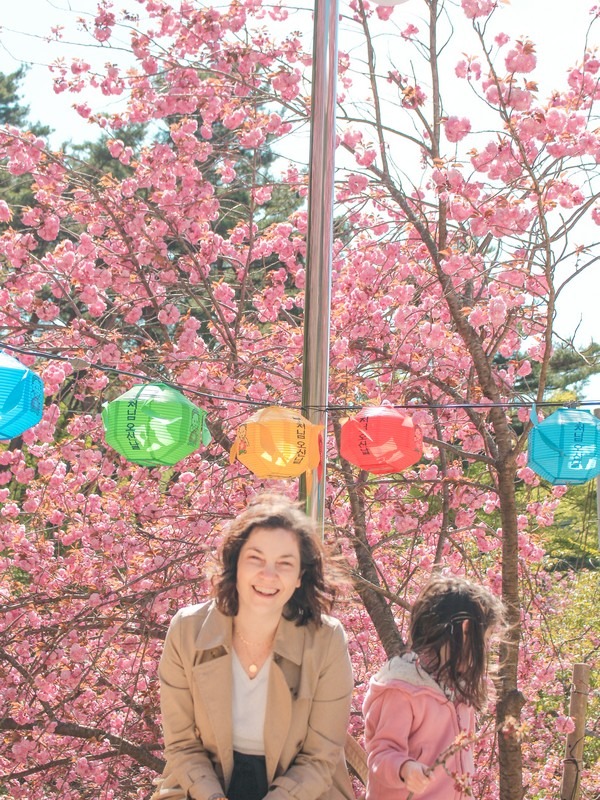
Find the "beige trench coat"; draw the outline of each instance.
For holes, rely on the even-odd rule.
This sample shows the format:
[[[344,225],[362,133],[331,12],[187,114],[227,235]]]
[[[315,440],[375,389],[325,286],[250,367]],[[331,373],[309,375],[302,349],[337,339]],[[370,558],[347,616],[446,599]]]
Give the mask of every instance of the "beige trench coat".
[[[348,725],[353,679],[344,630],[340,623],[332,617],[324,617],[322,626],[298,626],[282,618],[275,638],[273,661],[270,670],[264,736],[267,775],[270,786],[268,800],[355,800],[344,759],[344,743]],[[233,768],[232,729],[232,619],[221,614],[212,602],[181,609],[173,618],[166,639],[159,669],[166,766],[152,800],[184,800],[188,794],[194,800],[205,800],[229,787]]]

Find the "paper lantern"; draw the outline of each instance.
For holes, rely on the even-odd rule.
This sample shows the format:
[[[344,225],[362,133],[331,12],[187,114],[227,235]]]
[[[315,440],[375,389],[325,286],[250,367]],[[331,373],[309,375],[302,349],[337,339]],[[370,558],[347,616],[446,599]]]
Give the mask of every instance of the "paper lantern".
[[[44,389],[42,380],[38,375],[16,359],[0,351],[0,439],[10,439],[19,435],[39,422],[42,416],[44,401]]]
[[[323,426],[313,424],[300,413],[294,410],[272,406],[259,410],[237,429],[235,441],[230,452],[231,464],[236,458],[254,474],[263,478],[297,477],[319,467],[321,459],[321,443]]]
[[[390,406],[364,408],[344,423],[341,429],[340,454],[351,463],[375,474],[386,474],[401,471],[418,462],[423,454],[423,438],[420,428],[414,425],[410,417]]]
[[[161,383],[152,383],[134,387],[104,406],[102,413],[106,442],[129,461],[145,466],[173,465],[197,449],[201,443],[208,444],[211,438],[205,423],[205,413],[174,388]]]
[[[373,0],[377,5],[389,7],[403,4],[408,0]]]
[[[534,407],[530,417],[535,426],[529,434],[528,445],[528,466],[541,477],[553,484],[582,484],[600,475],[600,420],[587,410],[560,408],[540,423]]]

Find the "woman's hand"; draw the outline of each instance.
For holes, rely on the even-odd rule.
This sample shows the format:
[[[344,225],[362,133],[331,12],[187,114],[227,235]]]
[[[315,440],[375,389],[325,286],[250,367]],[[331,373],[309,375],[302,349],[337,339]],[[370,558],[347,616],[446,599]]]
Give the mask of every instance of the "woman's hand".
[[[426,789],[430,782],[431,778],[429,774],[430,770],[428,766],[417,761],[409,760],[404,763],[400,769],[400,777],[409,791],[418,795]]]

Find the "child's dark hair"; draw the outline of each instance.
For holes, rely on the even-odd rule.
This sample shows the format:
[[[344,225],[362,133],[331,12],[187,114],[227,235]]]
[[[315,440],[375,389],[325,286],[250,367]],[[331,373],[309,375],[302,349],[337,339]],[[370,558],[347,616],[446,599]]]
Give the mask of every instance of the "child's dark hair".
[[[486,632],[505,627],[505,608],[501,600],[484,587],[462,578],[440,576],[432,579],[424,588],[412,608],[410,627],[410,640],[412,649],[420,656],[424,668],[439,682],[453,691],[458,698],[480,710],[486,699],[487,655]]]

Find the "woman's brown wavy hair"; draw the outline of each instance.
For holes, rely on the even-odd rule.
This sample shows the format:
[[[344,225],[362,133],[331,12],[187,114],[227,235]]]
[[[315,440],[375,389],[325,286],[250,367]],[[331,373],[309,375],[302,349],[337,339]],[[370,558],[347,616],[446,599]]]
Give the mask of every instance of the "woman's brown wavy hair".
[[[320,626],[322,614],[330,612],[337,593],[337,586],[325,576],[324,551],[313,522],[297,505],[284,496],[271,493],[262,493],[251,500],[245,510],[228,525],[220,552],[221,572],[213,581],[217,608],[226,616],[234,616],[238,613],[239,599],[236,585],[238,560],[242,547],[254,528],[283,528],[295,534],[300,550],[301,585],[297,588],[285,607],[283,615],[288,620],[295,621],[297,625],[304,625],[311,621]]]

